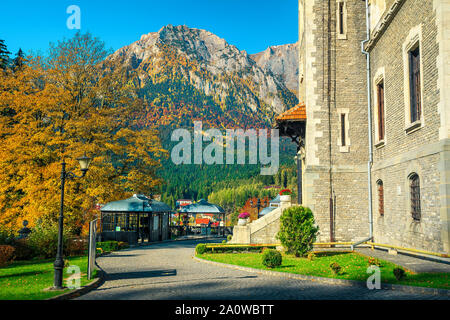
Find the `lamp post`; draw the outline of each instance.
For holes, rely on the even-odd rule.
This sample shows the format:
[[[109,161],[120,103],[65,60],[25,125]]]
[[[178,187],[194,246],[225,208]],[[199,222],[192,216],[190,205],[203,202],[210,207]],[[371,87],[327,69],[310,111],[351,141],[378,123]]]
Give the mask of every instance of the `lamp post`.
[[[253,205],[253,201],[251,198],[250,202],[250,206],[253,208],[257,208],[257,216],[259,220],[259,215],[260,209],[261,207],[261,201],[259,197],[257,200],[257,201],[256,205]],[[265,203],[265,201],[265,200],[262,201],[264,202],[262,205],[266,204]]]
[[[88,170],[91,160],[92,159],[85,155],[82,157],[77,159],[79,162],[82,175],[77,177],[74,173],[66,171],[66,164],[64,158],[62,163],[61,180],[61,191],[60,212],[58,222],[58,242],[56,259],[54,263],[54,285],[53,289],[62,289],[63,273],[64,264],[63,257],[63,223],[64,217],[63,213],[64,209],[64,188],[66,179],[70,179],[81,178],[85,176]]]
[[[303,147],[300,147],[294,159],[297,165],[297,178],[298,198],[298,204],[302,206],[302,160],[304,159],[305,155],[305,151]]]

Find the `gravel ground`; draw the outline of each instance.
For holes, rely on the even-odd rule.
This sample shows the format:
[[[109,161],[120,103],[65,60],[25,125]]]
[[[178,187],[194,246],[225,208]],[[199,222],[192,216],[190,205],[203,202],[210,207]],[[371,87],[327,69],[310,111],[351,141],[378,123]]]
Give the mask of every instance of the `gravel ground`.
[[[365,300],[380,299],[449,299],[443,296],[424,295],[388,290],[371,290],[364,288],[353,287],[264,275],[212,265],[197,261],[192,258],[196,244],[201,241],[176,241],[156,244],[119,251],[96,259],[98,264],[106,273],[105,282],[102,286],[77,299],[84,300],[120,300],[124,299],[141,300],[214,300],[310,300],[329,299],[334,300],[361,299]]]

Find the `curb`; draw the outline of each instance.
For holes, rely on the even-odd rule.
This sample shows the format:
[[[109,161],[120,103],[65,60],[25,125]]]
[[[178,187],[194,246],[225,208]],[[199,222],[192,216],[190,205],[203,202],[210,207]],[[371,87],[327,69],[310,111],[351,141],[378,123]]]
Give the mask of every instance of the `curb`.
[[[337,279],[313,276],[266,270],[251,268],[217,262],[198,258],[193,255],[193,259],[197,261],[218,266],[266,275],[283,277],[288,278],[318,282],[329,284],[363,288],[368,288],[365,282],[354,280]],[[381,283],[381,290],[391,290],[404,292],[418,294],[440,295],[450,297],[450,290],[433,288],[429,288],[394,284]]]
[[[91,291],[94,289],[99,287],[100,285],[104,283],[104,273],[102,270],[98,269],[97,268],[97,272],[98,278],[86,285],[78,289],[65,293],[46,299],[47,300],[69,300],[78,297]]]
[[[189,241],[206,240],[223,239],[227,239],[224,237],[203,237],[205,238],[201,238],[183,239],[172,239],[168,240],[158,241],[148,243],[133,245],[129,247],[132,248],[136,248],[148,246],[155,245],[163,243],[175,242],[184,241]]]

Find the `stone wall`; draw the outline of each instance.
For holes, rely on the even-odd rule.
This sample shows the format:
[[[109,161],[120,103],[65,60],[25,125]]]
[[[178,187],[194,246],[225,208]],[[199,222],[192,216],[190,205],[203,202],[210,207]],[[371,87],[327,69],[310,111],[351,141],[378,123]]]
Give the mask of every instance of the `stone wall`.
[[[276,238],[276,234],[278,233],[280,226],[280,218],[282,214],[283,210],[291,206],[291,202],[281,202],[281,206],[275,209],[269,213],[262,217],[245,226],[235,226],[233,230],[233,235],[232,239],[230,243],[235,244],[266,244],[281,243]]]
[[[439,85],[439,69],[438,58],[440,54],[440,41],[438,37],[438,28],[434,0],[391,0],[386,2],[385,23],[378,30],[374,30],[372,43],[366,48],[370,51],[371,59],[374,124],[373,136],[375,145],[372,175],[373,182],[374,234],[376,242],[388,243],[400,246],[417,248],[430,251],[449,252],[449,212],[448,199],[450,189],[444,172],[448,172],[449,162],[445,160],[445,146],[449,143],[447,137],[440,135],[442,118],[439,108],[441,97]],[[419,45],[421,58],[422,115],[418,126],[412,129],[409,119],[409,67],[407,56],[409,47]],[[412,217],[411,212],[409,178],[410,173],[418,173],[420,180],[421,219],[418,223]],[[376,84],[381,78],[384,84],[385,134],[385,141],[378,141]],[[383,180],[384,196],[384,216],[380,216],[378,208],[377,180]],[[447,8],[450,2],[446,0]]]
[[[363,1],[345,1],[345,35],[337,33],[337,13],[339,1],[330,1],[330,8],[327,1],[307,1],[303,3],[304,14],[300,13],[304,23],[303,44],[300,49],[304,57],[304,81],[300,85],[300,92],[304,92],[307,114],[305,170],[304,174],[305,186],[304,204],[313,211],[320,229],[319,241],[330,241],[330,198],[331,206],[334,210],[334,240],[357,240],[367,237],[369,231],[367,215],[368,207],[367,196],[368,126],[365,62],[365,57],[361,52],[361,41],[365,39],[365,24],[361,23],[365,18],[365,5]],[[346,114],[346,145],[342,147],[341,134],[341,113]]]

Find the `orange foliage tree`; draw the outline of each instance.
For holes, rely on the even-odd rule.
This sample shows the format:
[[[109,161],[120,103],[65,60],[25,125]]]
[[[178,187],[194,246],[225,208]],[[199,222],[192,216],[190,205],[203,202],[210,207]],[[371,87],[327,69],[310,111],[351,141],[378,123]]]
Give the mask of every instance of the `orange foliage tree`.
[[[138,99],[133,81],[134,75],[124,70],[119,63],[109,58],[104,43],[88,34],[77,33],[74,37],[51,46],[49,57],[45,61],[37,57],[29,57],[29,62],[19,70],[1,72],[0,77],[0,184],[0,220],[3,227],[17,230],[24,219],[30,220],[32,226],[37,220],[55,222],[59,211],[61,161],[65,159],[68,170],[80,173],[76,158],[85,153],[93,159],[86,178],[67,181],[65,197],[65,220],[68,229],[75,233],[90,217],[89,213],[97,202],[101,203],[125,197],[133,193],[149,193],[161,182],[156,176],[160,158],[168,155],[162,147],[156,130],[149,128],[139,129],[136,118],[142,107],[142,102]]]

